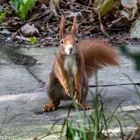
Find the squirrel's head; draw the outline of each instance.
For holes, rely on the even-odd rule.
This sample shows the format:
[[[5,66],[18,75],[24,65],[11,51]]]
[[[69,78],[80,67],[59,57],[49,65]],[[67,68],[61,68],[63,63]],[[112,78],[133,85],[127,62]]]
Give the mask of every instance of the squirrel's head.
[[[71,28],[71,31],[70,32],[66,34],[65,31],[65,20],[64,16],[61,17],[60,28],[60,39],[61,37],[60,45],[62,48],[64,54],[69,55],[76,54],[78,52],[78,48],[77,45],[78,41],[76,37],[77,33],[77,27],[78,29],[76,17],[73,18],[73,24]]]

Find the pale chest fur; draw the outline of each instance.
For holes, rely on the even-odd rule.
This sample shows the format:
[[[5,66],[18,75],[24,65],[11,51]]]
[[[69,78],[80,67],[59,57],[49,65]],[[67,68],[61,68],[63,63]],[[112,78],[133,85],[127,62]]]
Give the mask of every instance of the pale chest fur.
[[[69,56],[65,56],[64,67],[64,68],[66,71],[69,77],[69,78],[73,78],[75,75],[77,71],[77,67],[76,56],[74,55],[67,55]]]

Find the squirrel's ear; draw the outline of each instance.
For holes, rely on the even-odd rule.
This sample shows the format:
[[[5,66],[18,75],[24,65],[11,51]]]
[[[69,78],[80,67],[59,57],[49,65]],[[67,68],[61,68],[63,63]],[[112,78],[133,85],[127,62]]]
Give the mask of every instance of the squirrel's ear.
[[[61,40],[64,36],[65,30],[65,17],[63,16],[61,16],[60,29],[60,38]]]
[[[73,24],[71,29],[71,33],[75,35],[79,34],[78,33],[78,27],[76,15],[73,19]]]

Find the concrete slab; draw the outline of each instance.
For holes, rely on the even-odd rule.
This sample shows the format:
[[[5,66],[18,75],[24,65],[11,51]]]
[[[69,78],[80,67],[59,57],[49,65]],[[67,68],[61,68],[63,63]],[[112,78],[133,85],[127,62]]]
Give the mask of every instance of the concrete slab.
[[[56,48],[33,48],[29,49],[23,48],[18,51],[22,54],[30,56],[38,60],[34,66],[29,66],[27,71],[25,66],[21,65],[17,65],[13,64],[10,58],[4,53],[0,50],[0,117],[0,138],[4,139],[25,140],[31,139],[36,136],[40,137],[45,134],[49,131],[52,124],[56,123],[57,125],[54,129],[53,134],[46,138],[47,140],[58,139],[63,122],[66,117],[67,117],[69,108],[72,102],[70,101],[65,102],[63,101],[57,110],[52,112],[46,113],[41,113],[41,107],[49,101],[43,89],[40,89],[41,85],[38,81],[39,78],[43,81],[47,81],[48,76],[53,64],[56,50]],[[131,129],[136,127],[134,120],[140,121],[140,100],[139,96],[140,92],[140,86],[131,85],[132,83],[126,75],[127,75],[132,79],[134,83],[140,83],[140,73],[135,71],[133,67],[133,62],[128,58],[124,56],[120,56],[120,67],[118,68],[107,67],[102,70],[98,71],[98,76],[99,90],[103,89],[101,93],[103,97],[104,108],[108,117],[119,105],[118,111],[116,112],[117,116],[121,120],[123,128],[128,132]],[[88,96],[87,101],[89,104],[94,105],[95,100],[92,99],[95,95],[95,88],[91,88],[91,91]],[[73,107],[71,110],[70,116],[73,122],[77,121],[78,123],[84,119],[79,120],[77,117],[77,113]],[[114,130],[115,134],[119,132],[119,128],[116,122],[113,122],[109,131]],[[93,77],[90,81],[90,85],[95,86],[95,78]],[[93,110],[88,110],[86,113],[89,116]],[[85,117],[85,112],[81,112],[81,116]],[[134,119],[133,121],[128,115],[131,115]],[[55,131],[57,134],[53,135]]]
[[[29,69],[34,75],[38,77],[38,79],[43,80],[41,81],[46,82],[48,78],[50,72],[52,68],[54,61],[56,52],[56,48],[48,47],[50,48],[39,48],[21,49],[19,50],[22,54],[27,55],[33,56],[37,61],[35,66],[29,67]]]
[[[13,94],[17,94],[21,92],[28,92],[26,91],[30,92],[36,90],[38,90],[40,87],[41,86],[35,78],[33,77],[32,76],[26,69],[23,65],[17,65],[11,64],[9,65],[0,65],[0,95]]]
[[[17,51],[20,52],[22,54],[32,56],[36,59],[37,59],[37,64],[42,64],[47,63],[48,65],[52,65],[53,60],[54,60],[57,49],[56,47],[49,47],[45,48],[22,48],[19,50]]]
[[[129,78],[133,80],[133,84],[134,83],[140,83],[140,72],[139,72],[134,69],[134,65],[133,61],[129,58],[125,56],[120,55],[120,67],[106,67],[98,71],[98,81],[99,85],[112,85],[131,84],[132,82],[131,80],[130,82]],[[91,85],[95,85],[95,80],[93,80],[91,79],[90,83]]]
[[[48,102],[49,101],[47,96],[45,92],[38,92],[34,93],[27,93],[16,95],[5,95],[1,96],[0,101],[0,124],[5,128],[2,130],[2,134],[5,133],[14,137],[15,138],[13,139],[20,140],[22,136],[22,140],[25,140],[30,139],[36,136],[39,136],[44,135],[50,130],[50,126],[53,124],[58,124],[61,126],[56,126],[55,131],[58,127],[59,129],[59,134],[61,129],[60,128],[64,121],[67,117],[69,108],[72,102],[70,101],[62,102],[58,109],[58,110],[51,112],[42,114],[41,110],[42,106]],[[140,116],[139,118],[140,112],[140,98],[138,98],[137,94],[136,94],[134,86],[119,86],[115,87],[108,87],[103,89],[101,93],[103,97],[103,101],[105,105],[104,106],[108,117],[115,109],[121,102],[121,105],[116,113],[118,118],[122,121],[122,125],[124,126],[124,130],[130,131],[130,129],[126,128],[129,126],[132,130],[132,128],[136,127],[135,122],[125,115],[129,112],[129,115],[131,115],[138,121],[140,121]],[[70,117],[73,121],[73,122],[77,122],[81,121],[77,118],[77,113],[73,107],[71,110]],[[88,104],[94,104],[94,101],[92,97],[95,95],[95,88],[94,88],[90,90],[92,90],[93,95],[89,93],[87,100]],[[117,123],[115,122],[110,126],[117,131],[118,129],[119,131],[119,126],[115,125]],[[89,116],[93,110],[88,110],[90,111],[86,111],[86,114]],[[83,111],[81,111],[81,116],[85,116]],[[49,136],[50,140],[55,136],[53,135],[51,136],[53,137]],[[137,87],[139,91],[140,93],[140,87]],[[137,115],[135,114],[137,111]],[[48,140],[48,136],[46,139]]]
[[[99,85],[111,85],[126,84],[130,84],[131,82],[125,75],[125,74],[129,76],[134,82],[135,83],[140,83],[140,72],[135,71],[134,68],[134,64],[132,60],[125,56],[122,56],[120,53],[120,67],[106,67],[103,69],[98,71],[98,75]],[[34,75],[35,75],[44,82],[47,81],[49,73],[50,73],[52,66],[53,65],[56,52],[56,47],[55,49],[51,47],[52,48],[42,48],[33,48],[28,50],[26,49],[21,49],[20,51],[24,54],[33,56],[37,61],[36,65],[29,67],[29,68]],[[93,74],[93,78],[90,79],[90,85],[95,85],[94,75]]]
[[[0,50],[0,65],[5,64],[11,64],[11,62],[8,56],[5,52],[5,50],[1,49]]]

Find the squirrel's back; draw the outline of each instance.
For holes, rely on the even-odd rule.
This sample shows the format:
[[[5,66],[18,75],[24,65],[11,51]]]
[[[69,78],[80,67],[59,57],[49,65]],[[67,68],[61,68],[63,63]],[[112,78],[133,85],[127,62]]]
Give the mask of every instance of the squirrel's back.
[[[87,39],[89,40],[84,40],[80,41],[78,47],[79,47],[82,54],[83,54],[85,66],[85,69],[88,77],[91,77],[92,75],[95,71],[96,70],[105,66],[109,65],[116,66],[114,65],[119,65],[118,59],[118,55],[115,49],[111,47],[111,45],[104,40],[102,39]]]

